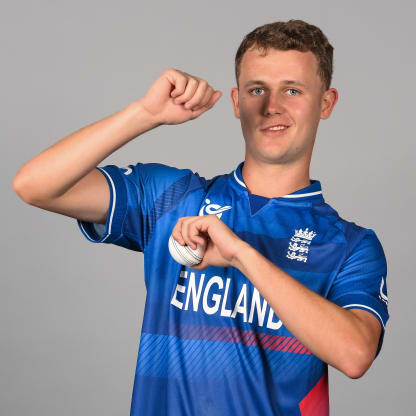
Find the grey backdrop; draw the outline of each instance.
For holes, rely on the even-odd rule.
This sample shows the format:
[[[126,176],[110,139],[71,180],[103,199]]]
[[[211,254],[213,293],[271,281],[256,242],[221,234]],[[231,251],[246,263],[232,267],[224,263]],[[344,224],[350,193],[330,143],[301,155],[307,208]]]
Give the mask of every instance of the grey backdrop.
[[[412,314],[415,291],[414,261],[414,162],[415,41],[414,7],[412,2],[336,1],[259,2],[223,1],[219,2],[105,1],[59,1],[15,2],[2,0],[0,8],[1,58],[2,196],[3,237],[1,243],[0,317],[1,321],[0,366],[0,415],[128,415],[144,306],[143,255],[114,246],[89,243],[79,231],[76,220],[27,205],[12,190],[12,180],[21,165],[68,134],[117,111],[142,96],[164,69],[171,66],[205,78],[224,95],[212,110],[194,121],[179,125],[159,127],[129,143],[101,163],[125,166],[131,162],[159,162],[194,170],[207,177],[232,171],[244,157],[244,143],[239,120],[234,118],[229,93],[235,85],[233,59],[242,36],[263,23],[298,18],[321,27],[335,49],[333,85],[339,92],[339,100],[329,120],[321,120],[311,165],[311,177],[321,181],[325,199],[346,219],[375,230],[383,245],[388,263],[389,315],[383,350],[363,378],[352,380],[331,367],[330,371],[330,399],[332,415],[414,415],[415,333]]]

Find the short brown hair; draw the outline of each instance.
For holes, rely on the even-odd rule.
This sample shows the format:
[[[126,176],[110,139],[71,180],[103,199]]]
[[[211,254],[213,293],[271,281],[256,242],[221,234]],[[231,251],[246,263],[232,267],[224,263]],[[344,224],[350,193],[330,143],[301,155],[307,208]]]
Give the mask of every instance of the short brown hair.
[[[323,85],[323,92],[330,88],[333,69],[333,48],[327,38],[319,28],[304,21],[292,19],[286,22],[279,21],[263,25],[253,30],[245,36],[237,51],[235,58],[235,74],[238,87],[241,63],[244,53],[252,47],[263,51],[262,56],[266,55],[268,48],[272,48],[285,51],[294,49],[303,52],[311,51],[317,59],[318,65],[318,73]]]

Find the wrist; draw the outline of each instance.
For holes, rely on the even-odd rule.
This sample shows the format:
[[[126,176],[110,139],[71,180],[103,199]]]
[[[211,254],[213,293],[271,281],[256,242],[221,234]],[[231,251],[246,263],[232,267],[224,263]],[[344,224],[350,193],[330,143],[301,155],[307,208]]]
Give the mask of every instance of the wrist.
[[[157,127],[163,124],[156,116],[148,111],[140,100],[133,102],[127,106],[127,109],[132,112],[135,118],[149,130]]]
[[[252,246],[243,240],[239,240],[237,247],[236,252],[231,262],[232,267],[234,267],[238,269],[244,274],[243,270],[244,268],[244,261],[250,257],[253,253],[255,250]]]

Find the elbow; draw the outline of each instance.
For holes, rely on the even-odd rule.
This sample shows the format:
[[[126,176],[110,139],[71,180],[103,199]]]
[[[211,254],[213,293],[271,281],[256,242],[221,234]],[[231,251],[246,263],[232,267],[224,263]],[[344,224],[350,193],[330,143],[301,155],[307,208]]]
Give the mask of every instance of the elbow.
[[[369,349],[365,348],[358,349],[350,356],[350,357],[345,363],[342,372],[348,377],[352,379],[356,379],[361,378],[365,374],[372,364],[374,360],[374,354]]]
[[[369,367],[364,366],[360,367],[356,366],[354,367],[348,368],[348,369],[344,371],[344,374],[350,378],[352,379],[356,379],[360,378],[365,374]]]
[[[13,181],[12,184],[13,191],[25,202],[30,204],[29,199],[27,196],[27,194],[23,189],[22,179],[18,176],[16,176]]]
[[[24,200],[24,198],[21,189],[21,181],[19,176],[17,175],[16,175],[13,180],[12,185],[13,190],[20,198]]]
[[[30,193],[33,193],[33,187],[28,181],[29,177],[21,175],[18,173],[14,178],[12,182],[12,188],[15,193],[26,203],[32,205],[32,201],[33,199],[30,195]]]

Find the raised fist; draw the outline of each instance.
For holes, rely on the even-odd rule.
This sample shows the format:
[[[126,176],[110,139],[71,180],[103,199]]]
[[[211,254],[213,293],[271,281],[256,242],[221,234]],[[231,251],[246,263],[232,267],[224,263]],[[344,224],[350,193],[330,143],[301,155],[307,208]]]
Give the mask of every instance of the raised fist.
[[[171,68],[165,70],[162,74],[151,86],[145,95],[139,101],[143,109],[149,113],[159,124],[179,124],[196,118],[206,111],[213,107],[214,105],[222,95],[221,91],[216,91],[203,79],[175,69]]]

